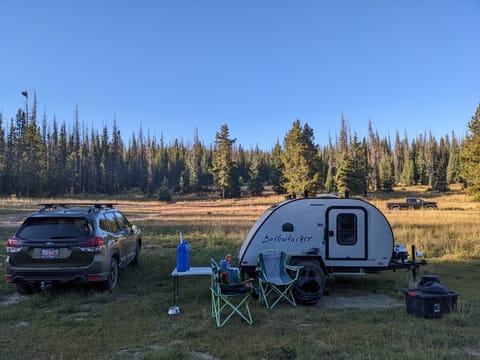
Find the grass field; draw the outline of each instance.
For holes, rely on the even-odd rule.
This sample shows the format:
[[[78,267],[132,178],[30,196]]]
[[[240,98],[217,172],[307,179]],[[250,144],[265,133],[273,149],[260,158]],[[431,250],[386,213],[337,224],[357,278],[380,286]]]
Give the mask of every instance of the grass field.
[[[0,283],[0,359],[297,359],[480,359],[480,208],[458,191],[440,195],[418,189],[400,189],[390,194],[373,196],[368,199],[383,211],[386,201],[412,195],[427,197],[439,201],[440,211],[419,211],[383,212],[391,223],[396,240],[424,251],[428,262],[422,273],[437,274],[447,287],[460,293],[457,311],[437,320],[424,320],[406,314],[402,289],[407,287],[411,274],[406,271],[391,272],[352,278],[339,278],[329,284],[331,297],[347,297],[376,294],[384,294],[398,301],[402,306],[383,308],[326,309],[319,306],[291,306],[283,304],[268,312],[260,302],[250,301],[255,325],[249,326],[234,318],[222,329],[217,329],[210,313],[209,278],[181,279],[179,301],[181,313],[175,317],[167,314],[172,302],[173,283],[170,274],[175,265],[179,230],[190,243],[192,266],[208,266],[209,257],[220,259],[227,253],[236,254],[249,228],[263,211],[281,197],[232,200],[179,201],[175,203],[119,201],[118,207],[143,230],[144,245],[141,266],[122,270],[118,288],[103,293],[91,287],[62,287],[28,297],[17,297],[11,284]],[[36,209],[38,201],[3,200],[0,204],[0,237],[4,243],[25,216]],[[6,251],[3,245],[0,252],[4,256]],[[3,279],[4,271],[2,266],[0,273]]]

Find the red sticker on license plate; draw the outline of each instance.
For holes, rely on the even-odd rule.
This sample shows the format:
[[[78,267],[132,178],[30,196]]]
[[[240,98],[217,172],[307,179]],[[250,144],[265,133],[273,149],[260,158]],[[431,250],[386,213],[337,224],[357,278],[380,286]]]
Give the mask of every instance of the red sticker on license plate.
[[[41,252],[41,258],[44,259],[49,259],[58,258],[59,256],[59,249],[42,249]]]

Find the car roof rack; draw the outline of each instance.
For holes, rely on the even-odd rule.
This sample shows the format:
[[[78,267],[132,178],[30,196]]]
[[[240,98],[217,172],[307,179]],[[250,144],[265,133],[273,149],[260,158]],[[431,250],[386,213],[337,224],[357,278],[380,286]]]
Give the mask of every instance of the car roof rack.
[[[67,209],[73,206],[76,207],[90,207],[89,212],[102,209],[110,209],[114,208],[115,203],[41,203],[36,205],[43,207],[38,211],[43,211],[50,210],[54,211],[60,209]]]

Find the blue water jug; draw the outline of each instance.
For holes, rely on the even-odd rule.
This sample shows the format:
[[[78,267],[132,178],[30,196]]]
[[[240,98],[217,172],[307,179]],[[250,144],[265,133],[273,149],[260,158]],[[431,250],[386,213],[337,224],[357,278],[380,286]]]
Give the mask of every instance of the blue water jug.
[[[189,270],[190,268],[190,248],[188,242],[183,240],[184,239],[180,239],[180,243],[177,248],[177,272],[184,272]]]

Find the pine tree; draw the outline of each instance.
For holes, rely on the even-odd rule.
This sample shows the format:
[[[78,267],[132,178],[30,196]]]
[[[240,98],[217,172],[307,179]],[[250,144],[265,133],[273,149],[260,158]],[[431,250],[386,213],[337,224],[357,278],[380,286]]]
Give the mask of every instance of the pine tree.
[[[381,153],[380,158],[379,169],[380,189],[383,191],[392,191],[395,184],[395,176],[394,163],[392,159],[392,155],[388,143],[388,142],[385,138],[381,143]]]
[[[447,168],[447,184],[454,184],[459,182],[460,164],[460,148],[457,140],[454,133],[452,133],[452,138],[450,148],[449,158]]]
[[[447,147],[443,138],[441,138],[439,143],[438,150],[436,154],[435,164],[434,179],[432,186],[432,189],[438,191],[448,191],[447,177],[447,173],[448,155]]]
[[[159,200],[167,201],[171,201],[172,197],[171,191],[170,188],[170,184],[167,177],[164,177],[159,188]]]
[[[415,152],[412,150],[416,148],[414,142],[409,148],[408,139],[404,138],[402,146],[402,156],[403,162],[402,167],[402,171],[400,175],[400,182],[407,186],[411,186],[415,184]]]
[[[350,154],[348,153],[340,158],[337,163],[337,169],[335,177],[335,181],[336,185],[338,191],[343,193],[348,194],[352,192],[353,181],[354,175],[354,162]]]
[[[277,194],[283,194],[287,191],[284,186],[285,180],[284,175],[284,168],[281,157],[282,151],[281,146],[278,140],[277,141],[271,152],[271,169],[269,179],[270,184],[272,185],[273,191]]]
[[[263,184],[263,180],[260,173],[261,171],[262,164],[259,147],[257,146],[253,154],[252,160],[250,164],[249,173],[249,179],[248,188],[251,194],[255,196],[261,195],[264,190]]]
[[[352,167],[352,180],[350,188],[352,194],[361,195],[366,195],[368,191],[368,171],[367,150],[367,146],[364,140],[361,145],[358,140],[357,136],[355,133],[351,147]]]
[[[203,153],[203,148],[198,135],[198,129],[195,129],[194,135],[193,146],[187,157],[186,165],[188,172],[188,187],[190,191],[196,193],[200,191],[201,167],[201,161]]]
[[[293,124],[292,128],[286,135],[284,139],[284,150],[281,155],[282,162],[284,167],[285,187],[288,193],[295,193],[314,194],[321,189],[320,168],[319,159],[317,149],[313,142],[314,138],[313,134],[313,130],[307,123],[303,128],[300,124],[298,118]]]
[[[229,129],[227,124],[223,124],[219,132],[216,133],[215,144],[215,148],[213,154],[213,162],[210,171],[213,176],[214,186],[220,191],[222,198],[229,198],[238,196],[240,192],[238,184],[238,177],[235,179],[236,171],[236,166],[233,160],[233,145],[237,139],[230,139]]]
[[[372,191],[376,191],[380,189],[379,163],[380,161],[380,145],[379,136],[377,132],[374,135],[371,122],[369,119],[368,130],[369,137],[368,148],[368,155],[369,177],[369,186]]]
[[[416,149],[415,156],[415,183],[419,185],[428,185],[428,174],[426,158],[426,145],[425,143],[426,135],[421,135],[417,138],[416,143],[415,151]]]
[[[3,116],[1,112],[0,113],[0,195],[6,195],[7,193],[5,186],[5,178],[6,158],[6,150],[5,135],[3,127]]]
[[[466,192],[476,200],[480,202],[480,123],[480,103],[467,126],[469,131],[464,142],[460,155],[461,163],[461,178],[464,183],[466,190]]]
[[[341,130],[338,149],[337,150],[337,160],[335,178],[335,183],[338,191],[348,194],[359,194],[363,195],[367,193],[368,189],[368,170],[367,145],[365,139],[360,145],[357,135],[354,134],[352,143],[349,145],[347,140],[348,136],[347,126],[345,121],[342,116]]]
[[[404,159],[403,158],[404,151],[404,147],[401,141],[400,142],[400,137],[398,132],[397,130],[395,137],[395,141],[393,151],[393,163],[394,171],[395,183],[397,183],[401,182],[401,174],[403,170]],[[405,136],[405,140],[406,142],[406,138]]]
[[[437,145],[433,138],[433,137],[430,131],[428,141],[426,141],[425,146],[425,163],[427,171],[428,183],[428,187],[433,188],[434,187],[435,177],[436,166],[437,152]]]
[[[332,144],[331,138],[329,138],[329,144],[325,150],[326,155],[326,163],[327,171],[325,177],[325,184],[324,186],[327,193],[333,193],[337,191],[335,180],[336,171],[335,158],[335,150]]]

